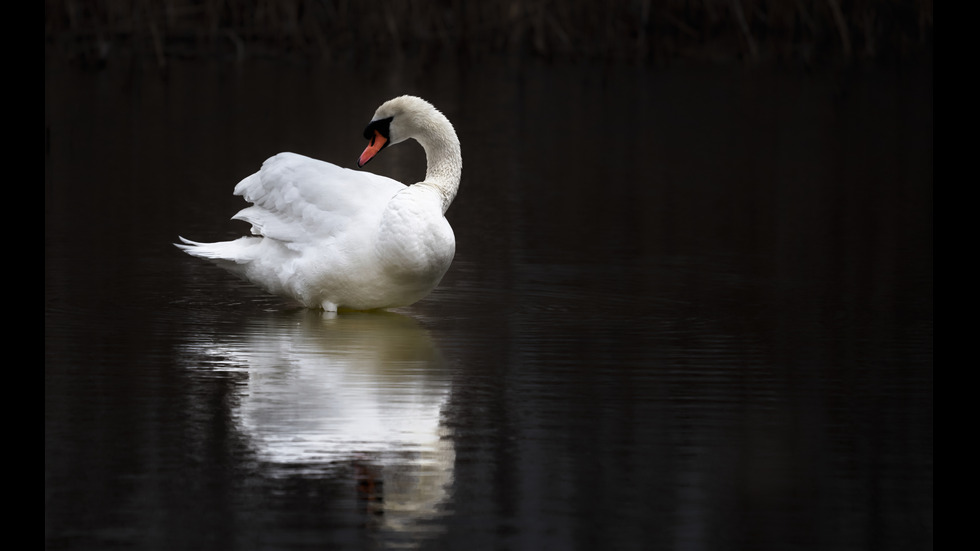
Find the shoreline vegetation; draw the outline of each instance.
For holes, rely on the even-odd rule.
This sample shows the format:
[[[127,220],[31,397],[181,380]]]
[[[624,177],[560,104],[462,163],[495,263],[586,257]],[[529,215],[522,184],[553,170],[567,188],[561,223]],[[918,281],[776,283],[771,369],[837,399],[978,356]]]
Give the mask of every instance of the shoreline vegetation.
[[[933,44],[933,0],[613,0],[606,2],[579,0],[400,0],[378,3],[343,0],[207,0],[121,1],[45,0],[45,51],[83,65],[102,66],[112,58],[143,57],[161,66],[178,59],[221,59],[239,62],[267,58],[289,58],[303,61],[366,62],[374,56],[453,56],[475,61],[487,55],[519,55],[546,59],[627,61],[644,64],[683,62],[806,65],[860,62],[889,62],[932,57]]]

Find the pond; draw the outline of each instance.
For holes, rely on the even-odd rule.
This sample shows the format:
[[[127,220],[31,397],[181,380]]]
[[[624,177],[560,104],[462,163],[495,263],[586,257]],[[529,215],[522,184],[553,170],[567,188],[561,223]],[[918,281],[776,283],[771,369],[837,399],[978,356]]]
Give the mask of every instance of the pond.
[[[477,66],[402,59],[371,67],[175,62],[165,70],[127,63],[92,72],[48,60],[45,78],[45,543],[46,549],[921,549],[933,547],[933,82],[932,67],[874,67],[816,71],[681,66],[666,68],[489,59]],[[235,239],[249,228],[229,218],[246,205],[231,189],[275,152],[293,151],[352,168],[365,143],[360,133],[381,101],[405,93],[423,96],[448,115],[460,135],[464,162],[460,193],[447,214],[457,237],[457,256],[439,288],[417,304],[387,312],[324,314],[272,296],[174,248],[178,235],[201,241]],[[366,168],[411,183],[424,175],[424,152],[413,142],[388,148]]]

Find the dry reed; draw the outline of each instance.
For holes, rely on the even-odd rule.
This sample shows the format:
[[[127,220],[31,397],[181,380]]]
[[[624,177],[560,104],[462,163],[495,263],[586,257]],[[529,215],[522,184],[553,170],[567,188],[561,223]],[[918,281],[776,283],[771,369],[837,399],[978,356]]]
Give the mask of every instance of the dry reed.
[[[928,55],[932,52],[933,4],[931,0],[616,0],[601,2],[581,0],[397,0],[370,3],[347,0],[45,0],[45,48],[72,58],[96,62],[120,55],[150,56],[162,65],[172,58],[226,57],[239,60],[272,56],[335,60],[366,59],[376,55],[407,54],[449,54],[473,58],[496,53],[523,54],[552,58],[626,59],[646,62],[678,59],[813,62],[822,60],[881,59]]]

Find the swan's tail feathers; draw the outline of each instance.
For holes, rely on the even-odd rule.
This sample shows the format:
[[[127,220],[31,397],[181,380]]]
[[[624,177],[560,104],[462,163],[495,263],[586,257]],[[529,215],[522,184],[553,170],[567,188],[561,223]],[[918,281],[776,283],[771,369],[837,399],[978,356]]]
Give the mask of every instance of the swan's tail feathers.
[[[233,241],[206,243],[196,242],[179,236],[181,243],[173,243],[176,247],[193,256],[205,259],[233,271],[242,264],[249,262],[252,258],[250,252],[256,238],[243,237]]]
[[[217,259],[224,258],[220,245],[225,245],[225,243],[205,243],[193,241],[178,235],[181,243],[173,243],[176,247],[193,256],[208,259]]]

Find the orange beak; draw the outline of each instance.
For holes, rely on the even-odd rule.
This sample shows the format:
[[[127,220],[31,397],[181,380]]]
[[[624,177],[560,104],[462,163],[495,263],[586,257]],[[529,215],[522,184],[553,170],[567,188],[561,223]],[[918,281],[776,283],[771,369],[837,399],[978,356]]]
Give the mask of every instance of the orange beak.
[[[365,150],[362,153],[359,158],[357,163],[359,168],[364,166],[368,162],[377,155],[377,153],[387,144],[387,140],[379,131],[375,130],[374,134]]]

